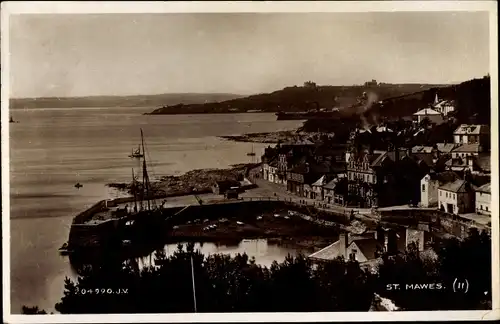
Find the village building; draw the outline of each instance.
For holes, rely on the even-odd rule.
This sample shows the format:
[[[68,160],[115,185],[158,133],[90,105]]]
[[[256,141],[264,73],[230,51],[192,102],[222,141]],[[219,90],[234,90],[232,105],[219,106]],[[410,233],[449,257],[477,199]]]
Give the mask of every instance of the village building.
[[[392,255],[403,253],[406,249],[408,244],[415,243],[420,251],[424,250],[425,244],[431,240],[431,235],[420,229],[404,229],[398,230],[378,228],[377,230],[364,233],[360,235],[356,235],[349,233],[341,233],[338,240],[326,247],[308,256],[308,258],[314,262],[326,262],[341,258],[348,260],[358,261],[362,265],[369,263],[379,258],[385,253]]]
[[[231,190],[235,191],[233,190],[239,191],[241,186],[241,185],[240,181],[232,180],[222,180],[220,181],[215,181],[213,185],[212,186],[212,192],[215,194],[221,195],[225,195],[227,191]]]
[[[476,213],[486,215],[491,215],[491,183],[488,183],[476,189],[475,198],[475,205]]]
[[[348,183],[345,175],[341,175],[331,180],[323,186],[323,199],[326,203],[330,204],[343,205],[345,204],[346,198],[348,191],[347,185]]]
[[[349,233],[344,233],[339,235],[339,239],[337,241],[321,250],[310,255],[309,258],[313,261],[319,262],[330,261],[340,258],[347,260],[355,260],[361,263],[381,257],[385,250],[384,245],[384,238],[377,240],[376,235],[374,237],[374,233],[369,233],[365,235],[356,236]]]
[[[442,211],[453,214],[461,214],[473,212],[475,208],[475,197],[474,186],[469,182],[465,180],[454,180],[456,181],[441,185],[438,189],[438,201],[439,209]]]
[[[423,121],[427,119],[432,124],[440,124],[444,122],[444,118],[443,114],[433,109],[429,108],[425,108],[425,109],[420,110],[413,114],[413,118],[415,122],[419,124]]]
[[[384,183],[387,187],[390,181],[389,172],[390,166],[393,165],[393,161],[387,151],[372,151],[364,150],[358,153],[352,152],[349,159],[347,166],[348,192],[351,200],[355,198],[357,204],[363,207],[368,207],[379,206],[379,200],[381,192],[376,189],[383,187]]]
[[[332,175],[329,162],[317,163],[310,156],[303,156],[297,164],[290,168],[286,173],[287,181],[286,183],[288,191],[302,197],[312,198],[311,197],[313,193],[311,185],[320,177],[323,175]]]
[[[324,200],[324,191],[323,186],[324,186],[328,183],[329,177],[326,175],[322,175],[320,178],[311,185],[313,194],[312,195],[311,199],[314,199],[322,201]]]
[[[445,117],[452,112],[455,111],[455,105],[454,101],[445,100],[441,100],[439,99],[437,94],[436,93],[435,99],[432,105],[432,108],[445,116]]]
[[[488,125],[474,125],[462,124],[453,132],[454,140],[455,144],[477,144],[481,145],[484,149],[488,150],[490,143],[490,129]]]
[[[452,158],[463,158],[469,156],[478,156],[483,150],[483,149],[479,143],[469,143],[467,144],[463,144],[455,148],[451,151]]]
[[[420,205],[425,208],[434,207],[438,207],[438,188],[443,185],[447,183],[453,182],[459,178],[457,174],[453,172],[448,171],[439,173],[431,172],[427,174],[422,178],[421,183],[421,194]]]

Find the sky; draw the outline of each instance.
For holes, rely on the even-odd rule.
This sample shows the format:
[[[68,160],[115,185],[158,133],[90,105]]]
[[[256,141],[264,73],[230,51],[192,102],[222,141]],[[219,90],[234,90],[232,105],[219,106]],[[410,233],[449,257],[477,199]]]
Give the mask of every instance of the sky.
[[[489,71],[489,25],[487,12],[368,12],[364,13],[227,13],[133,14],[72,14],[32,15],[26,14],[10,16],[9,48],[10,52],[10,97],[62,97],[100,95],[122,95],[176,93],[225,93],[246,94],[270,92],[310,80],[322,85],[344,85],[361,84],[368,80],[392,83],[454,83],[486,75]]]

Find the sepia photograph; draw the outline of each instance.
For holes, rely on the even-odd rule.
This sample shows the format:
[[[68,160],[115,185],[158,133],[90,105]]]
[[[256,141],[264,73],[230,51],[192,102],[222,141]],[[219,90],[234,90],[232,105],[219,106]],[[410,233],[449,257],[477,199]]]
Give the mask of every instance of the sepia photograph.
[[[469,311],[478,319],[498,309],[498,198],[498,166],[496,5],[493,1],[476,1],[477,10],[425,5],[390,11],[391,2],[379,3],[388,10],[370,10],[369,3],[324,3],[325,9],[299,2],[287,8],[272,1],[267,5],[233,4],[223,11],[222,2],[150,6],[135,3],[135,10],[121,2],[104,5],[46,5],[2,3],[2,155],[3,291],[5,312],[29,322],[44,315],[153,314],[255,314],[316,313],[349,314],[382,312]],[[182,317],[179,321],[204,319],[200,317]]]

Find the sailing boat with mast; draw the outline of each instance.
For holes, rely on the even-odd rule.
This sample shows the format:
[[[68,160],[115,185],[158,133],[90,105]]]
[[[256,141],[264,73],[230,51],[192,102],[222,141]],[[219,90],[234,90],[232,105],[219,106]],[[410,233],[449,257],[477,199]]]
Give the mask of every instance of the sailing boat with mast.
[[[142,151],[141,155],[142,161],[142,183],[137,184],[133,168],[132,171],[132,175],[133,179],[132,188],[134,195],[134,206],[137,211],[137,199],[138,187],[140,187],[140,194],[139,201],[140,205],[138,211],[151,210],[152,204],[155,208],[155,200],[151,201],[152,196],[151,187],[147,168],[147,164],[145,154],[145,148],[143,131],[141,128],[141,144],[138,149],[138,151]]]
[[[129,156],[129,157],[134,158],[143,158],[144,156],[143,151],[141,154],[141,149],[140,144],[136,150],[132,150],[132,152]]]

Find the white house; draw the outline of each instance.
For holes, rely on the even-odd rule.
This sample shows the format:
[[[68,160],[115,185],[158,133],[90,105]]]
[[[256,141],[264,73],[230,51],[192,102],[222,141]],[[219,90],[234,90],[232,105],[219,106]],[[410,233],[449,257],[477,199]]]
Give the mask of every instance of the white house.
[[[419,123],[425,119],[427,119],[432,123],[436,124],[440,124],[443,123],[444,119],[443,114],[437,111],[430,108],[425,108],[413,114],[414,118],[414,120],[418,123]]]
[[[480,144],[478,143],[470,143],[468,144],[463,144],[455,148],[451,151],[452,157],[453,158],[464,158],[468,156],[477,156],[482,152],[482,148]]]
[[[447,172],[435,173],[433,172],[426,175],[421,179],[421,185],[420,189],[421,193],[421,206],[425,208],[434,207],[438,207],[438,188],[443,185],[447,183],[452,182],[458,179],[458,175],[450,171],[445,171]]]
[[[327,181],[328,179],[326,175],[323,175],[323,176],[311,185],[313,194],[312,199],[323,200],[324,198],[323,186],[327,184],[328,183]]]
[[[479,144],[483,146],[488,146],[490,138],[490,129],[488,125],[475,125],[461,124],[454,132],[454,142],[458,144]]]
[[[491,183],[488,183],[476,189],[475,199],[475,205],[476,213],[480,214],[491,215]]]
[[[456,180],[453,182],[444,184],[438,188],[438,204],[440,210],[448,213],[459,214],[472,212],[475,208],[474,202],[475,198],[475,194],[473,186],[468,182],[464,180]]]
[[[455,109],[455,105],[453,101],[443,100],[439,100],[438,95],[436,94],[434,102],[432,106],[433,109],[443,114],[443,116],[447,116],[449,113],[454,111]]]

